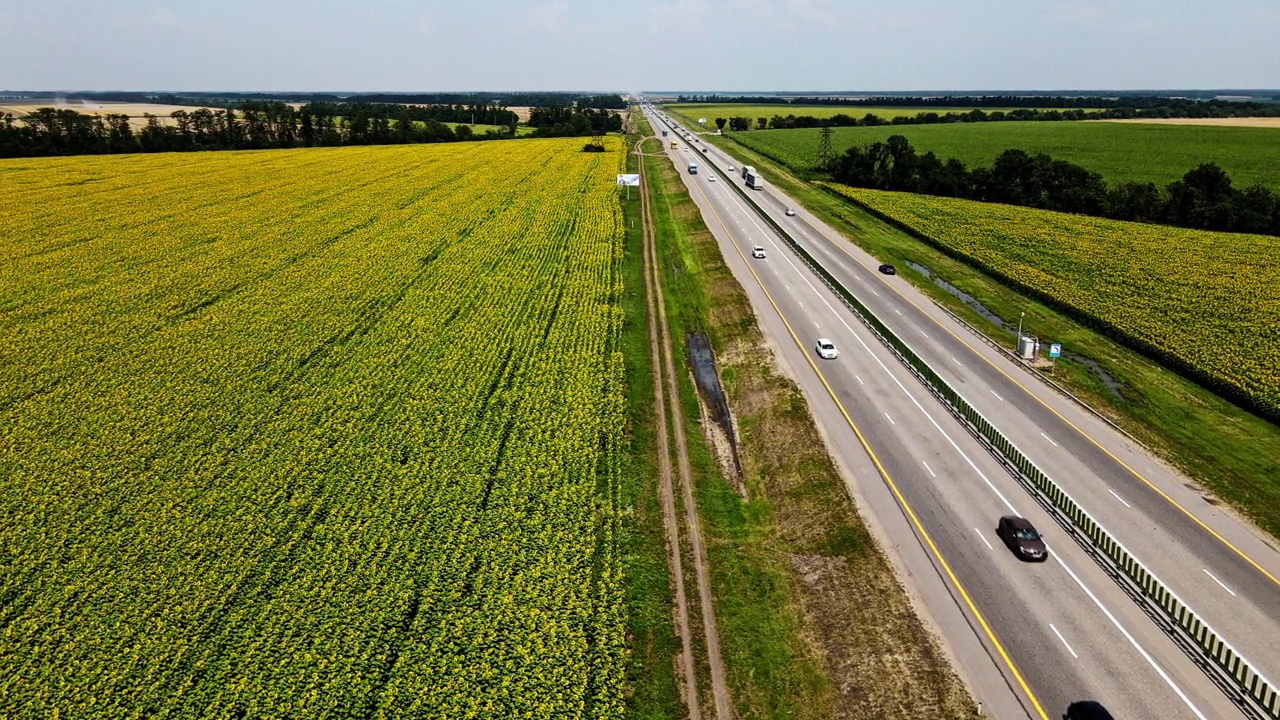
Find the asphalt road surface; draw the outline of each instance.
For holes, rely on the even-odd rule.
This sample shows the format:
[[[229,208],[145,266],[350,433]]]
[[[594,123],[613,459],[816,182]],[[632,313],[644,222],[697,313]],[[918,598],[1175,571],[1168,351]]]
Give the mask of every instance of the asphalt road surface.
[[[706,143],[689,141],[673,132],[663,145],[682,175],[727,261],[753,303],[762,330],[802,389],[852,492],[951,652],[961,673],[990,717],[1059,717],[1071,701],[1098,699],[1120,718],[1224,718],[1244,716],[1211,681],[1117,585],[775,235],[729,184],[742,182],[739,172],[714,172],[739,163]],[[1267,678],[1280,677],[1280,555],[1263,535],[1213,505],[1179,476],[1121,433],[1051,389],[955,321],[904,280],[875,272],[879,263],[767,184],[753,195],[766,211],[990,421]],[[1046,535],[1051,557],[1041,565],[1021,562],[1005,549],[993,530],[1000,515],[1025,515]],[[818,337],[830,337],[841,351],[837,360],[820,360],[812,348]],[[752,259],[753,245],[765,246],[767,259]],[[686,173],[691,161],[701,166],[697,176]]]

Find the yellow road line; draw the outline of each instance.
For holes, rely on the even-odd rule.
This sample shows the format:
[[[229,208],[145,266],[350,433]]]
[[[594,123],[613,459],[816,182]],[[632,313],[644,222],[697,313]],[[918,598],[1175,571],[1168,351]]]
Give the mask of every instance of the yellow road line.
[[[865,451],[905,512],[936,558],[1006,665],[1042,720],[1050,720],[1043,708],[968,592],[958,578],[917,515],[907,501],[871,446],[807,351],[806,345],[802,343],[752,266],[736,243],[731,243],[755,279],[798,347],[857,437]],[[695,185],[712,213],[724,231],[728,233],[728,227],[700,187]]]
[[[900,298],[913,306],[924,316],[971,351],[975,355],[1018,387],[1126,470],[1167,501],[1195,523],[1274,583],[1280,586],[1280,580],[1247,554],[1213,529],[1192,512],[1165,492],[1134,468],[1113,453],[1094,437],[1071,421],[994,362],[981,353],[964,339],[931,315],[890,283],[882,283]],[[845,251],[851,259],[857,259]]]

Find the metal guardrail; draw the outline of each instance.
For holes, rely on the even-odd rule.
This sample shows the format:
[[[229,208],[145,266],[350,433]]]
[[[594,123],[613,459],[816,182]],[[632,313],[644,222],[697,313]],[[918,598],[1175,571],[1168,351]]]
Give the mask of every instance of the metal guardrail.
[[[859,318],[878,338],[902,360],[946,406],[1012,468],[1020,475],[1020,480],[1074,526],[1111,565],[1132,583],[1150,605],[1158,611],[1199,650],[1209,669],[1220,674],[1238,693],[1243,709],[1250,710],[1259,717],[1280,720],[1280,691],[1220,637],[1150,571],[988,421],[849,291],[775,220],[736,181],[730,183],[765,222]],[[711,163],[711,169],[727,179],[734,179]]]

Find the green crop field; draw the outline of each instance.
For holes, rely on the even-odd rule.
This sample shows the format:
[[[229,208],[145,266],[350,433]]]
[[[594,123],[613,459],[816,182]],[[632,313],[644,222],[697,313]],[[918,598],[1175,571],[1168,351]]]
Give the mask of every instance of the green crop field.
[[[1096,122],[991,122],[923,125],[835,128],[831,147],[838,153],[852,146],[882,141],[894,134],[906,136],[920,153],[932,151],[943,159],[957,157],[969,167],[989,166],[1000,152],[1010,148],[1047,153],[1056,159],[1067,160],[1099,173],[1109,182],[1155,182],[1160,186],[1181,178],[1187,171],[1204,162],[1216,162],[1229,173],[1237,187],[1261,184],[1280,191],[1280,128],[1267,128]],[[818,129],[745,131],[731,134],[734,140],[795,169],[808,168],[815,163],[819,140]]]
[[[1023,286],[1176,360],[1214,383],[1248,397],[1274,412],[1280,409],[1280,292],[1279,237],[1209,232],[1117,221],[1003,205],[830,185],[876,211],[905,224],[948,251]]]
[[[625,407],[619,337],[623,225],[614,179],[625,166],[621,139],[607,138],[609,153],[581,153],[581,138],[509,142],[7,160],[0,167],[0,599],[0,716],[8,718],[181,718],[620,717],[627,664],[617,498]]]
[[[701,117],[707,117],[709,126],[718,117],[747,117],[753,120],[760,117],[769,118],[778,115],[810,116],[820,118],[827,118],[841,113],[859,119],[868,114],[873,114],[885,119],[901,116],[914,116],[923,112],[935,112],[940,114],[969,112],[974,109],[981,109],[985,112],[1003,111],[1008,112],[1017,108],[1012,107],[992,108],[957,107],[892,107],[764,104],[759,105],[743,104],[712,104],[691,103],[666,105],[666,109],[694,122]]]

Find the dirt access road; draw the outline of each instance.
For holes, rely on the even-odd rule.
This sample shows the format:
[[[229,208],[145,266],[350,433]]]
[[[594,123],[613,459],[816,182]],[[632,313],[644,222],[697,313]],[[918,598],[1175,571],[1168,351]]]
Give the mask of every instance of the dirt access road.
[[[660,496],[671,571],[675,587],[675,622],[682,649],[677,672],[684,685],[683,692],[690,719],[701,720],[701,714],[689,603],[684,581],[684,558],[671,459],[671,437],[674,433],[684,524],[698,592],[698,608],[701,612],[704,644],[716,720],[730,720],[733,716],[721,654],[700,523],[693,495],[691,473],[676,370],[662,289],[656,237],[647,182],[644,173],[643,142],[655,138],[651,136],[637,141],[634,152],[640,157],[642,223],[644,240],[644,258],[650,338],[650,351],[653,370],[656,428],[660,476]]]

